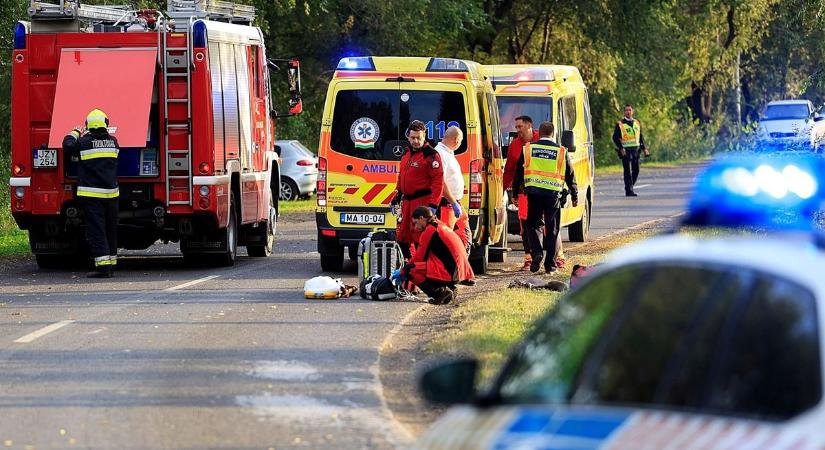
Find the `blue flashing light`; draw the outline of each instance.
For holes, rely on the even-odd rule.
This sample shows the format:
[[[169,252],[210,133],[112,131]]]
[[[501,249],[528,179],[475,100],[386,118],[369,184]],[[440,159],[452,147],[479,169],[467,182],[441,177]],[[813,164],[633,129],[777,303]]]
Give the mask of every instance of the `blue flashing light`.
[[[336,70],[375,70],[375,66],[371,57],[347,57],[340,59]]]
[[[740,155],[718,160],[712,164],[699,176],[688,206],[688,213],[683,223],[687,225],[729,227],[745,227],[779,229],[796,229],[813,230],[815,217],[825,206],[825,160],[809,155],[751,155]]]
[[[207,31],[206,24],[203,20],[199,20],[194,23],[192,32],[193,34],[193,47],[198,48],[203,48],[207,47]]]
[[[26,24],[22,22],[17,22],[15,26],[13,41],[13,49],[25,49],[28,31],[28,28]]]

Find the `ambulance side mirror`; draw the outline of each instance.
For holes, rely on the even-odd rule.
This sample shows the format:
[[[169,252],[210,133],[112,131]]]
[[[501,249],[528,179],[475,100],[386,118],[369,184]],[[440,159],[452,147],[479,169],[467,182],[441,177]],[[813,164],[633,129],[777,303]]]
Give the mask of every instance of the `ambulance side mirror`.
[[[561,145],[565,147],[568,152],[576,152],[574,132],[571,130],[563,130],[561,140]]]

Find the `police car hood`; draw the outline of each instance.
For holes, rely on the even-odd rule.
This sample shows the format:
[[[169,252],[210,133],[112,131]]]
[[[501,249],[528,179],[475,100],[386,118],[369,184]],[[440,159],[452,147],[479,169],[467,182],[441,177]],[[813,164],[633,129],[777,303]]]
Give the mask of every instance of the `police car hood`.
[[[94,109],[100,109],[108,115],[110,133],[117,138],[121,147],[145,147],[148,139],[150,107],[152,103],[153,85],[157,56],[157,49],[95,48],[91,49],[62,49],[61,54],[48,144],[50,148],[61,148],[63,139],[73,128],[83,126],[87,114]]]
[[[483,409],[467,407],[452,408],[427,431],[413,448],[424,449],[585,449],[724,449],[757,448],[788,449],[793,448],[816,449],[825,444],[825,432],[811,420],[785,423],[764,422],[738,418],[682,413],[662,410],[575,406],[514,406]]]

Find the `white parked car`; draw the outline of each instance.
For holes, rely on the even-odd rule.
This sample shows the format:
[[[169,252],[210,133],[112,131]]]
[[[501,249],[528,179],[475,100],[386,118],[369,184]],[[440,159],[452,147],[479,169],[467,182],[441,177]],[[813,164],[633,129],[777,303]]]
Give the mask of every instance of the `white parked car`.
[[[811,224],[824,199],[823,162],[810,157],[760,162],[750,154],[742,164],[712,166],[699,184],[685,220],[686,224],[736,227],[747,224],[788,229],[768,236],[735,235],[711,238],[674,235],[660,237],[618,250],[535,324],[531,333],[517,346],[489,389],[476,389],[477,362],[472,359],[457,360],[429,370],[421,378],[421,391],[430,401],[455,405],[427,431],[414,448],[439,449],[825,449],[825,402],[822,397],[825,368],[825,239]]]
[[[772,149],[776,148],[820,151],[825,139],[825,115],[818,114],[812,103],[807,100],[783,100],[768,103],[762,113],[759,121],[757,138],[760,149]]]
[[[276,140],[276,151],[280,157],[280,173],[281,177],[280,194],[280,199],[288,201],[310,196],[315,193],[318,173],[317,158],[313,153],[297,140]]]

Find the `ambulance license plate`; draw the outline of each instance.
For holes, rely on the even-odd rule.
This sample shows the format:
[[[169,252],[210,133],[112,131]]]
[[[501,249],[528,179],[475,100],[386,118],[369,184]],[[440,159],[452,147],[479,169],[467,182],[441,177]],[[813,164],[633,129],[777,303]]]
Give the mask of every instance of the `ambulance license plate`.
[[[33,168],[46,168],[57,167],[57,149],[35,149],[33,157]]]
[[[340,220],[341,224],[352,224],[375,225],[383,225],[385,222],[385,218],[384,214],[349,213],[341,213]]]

